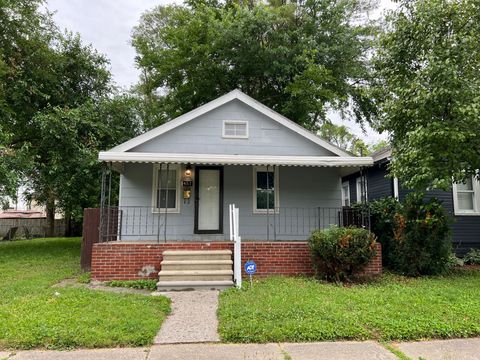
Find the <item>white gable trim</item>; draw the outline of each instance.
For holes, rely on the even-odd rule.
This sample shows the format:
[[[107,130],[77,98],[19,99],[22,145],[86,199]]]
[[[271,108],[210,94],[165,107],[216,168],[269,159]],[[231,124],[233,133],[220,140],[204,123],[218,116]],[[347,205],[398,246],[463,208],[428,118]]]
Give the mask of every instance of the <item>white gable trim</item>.
[[[237,99],[268,117],[316,144],[330,151],[336,155],[350,157],[351,155],[323,139],[305,129],[299,125],[276,112],[245,94],[239,90],[234,90],[210,102],[176,118],[168,122],[145,133],[123,143],[108,151],[115,152],[126,152],[165,133],[190,121],[235,99]]]

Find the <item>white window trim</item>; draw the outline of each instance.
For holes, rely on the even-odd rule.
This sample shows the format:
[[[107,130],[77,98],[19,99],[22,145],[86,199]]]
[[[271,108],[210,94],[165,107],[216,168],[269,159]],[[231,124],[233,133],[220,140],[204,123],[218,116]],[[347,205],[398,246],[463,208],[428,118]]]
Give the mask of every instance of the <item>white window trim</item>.
[[[356,180],[356,198],[357,202],[361,202],[362,201],[361,192],[361,177],[357,177]],[[363,177],[365,181],[365,201],[368,201],[368,184],[366,176],[364,175]]]
[[[156,198],[157,196],[158,177],[158,173],[160,169],[160,164],[154,164],[153,168],[152,185],[152,213],[180,213],[180,202],[181,198],[180,196],[181,168],[180,164],[169,164],[169,169],[176,169],[176,208],[157,208]],[[163,165],[163,170],[166,170],[166,164]]]
[[[452,184],[452,191],[454,210],[454,215],[469,216],[480,216],[480,181],[473,177],[472,180],[473,190],[474,196],[473,203],[474,209],[472,210],[459,209],[458,198],[458,190],[456,182]]]
[[[238,120],[225,120],[223,121],[222,130],[222,136],[223,138],[240,139],[248,139],[249,137],[249,125],[248,121]],[[246,125],[246,135],[226,135],[225,132],[225,125],[228,124],[235,124]]]
[[[342,206],[349,206],[351,205],[350,192],[350,185],[349,181],[346,181],[341,184]],[[348,195],[348,205],[345,205],[345,202],[346,198],[344,195],[343,188],[346,186],[348,189],[347,193]]]
[[[263,172],[267,171],[267,166],[253,166],[253,180],[252,184],[253,184],[252,190],[253,196],[253,214],[267,214],[279,213],[280,202],[279,197],[279,168],[274,166],[268,168],[269,172],[274,171],[274,192],[275,200],[274,198],[275,205],[275,209],[257,209],[257,198],[256,189],[257,185],[256,180],[257,176],[257,172]]]

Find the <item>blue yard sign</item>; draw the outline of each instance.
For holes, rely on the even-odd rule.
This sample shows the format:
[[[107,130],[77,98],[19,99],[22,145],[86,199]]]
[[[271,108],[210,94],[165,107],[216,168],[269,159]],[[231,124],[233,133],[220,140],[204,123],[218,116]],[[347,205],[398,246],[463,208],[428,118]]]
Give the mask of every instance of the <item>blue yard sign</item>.
[[[244,267],[246,274],[251,275],[255,274],[257,269],[256,263],[253,261],[250,260],[245,263]]]

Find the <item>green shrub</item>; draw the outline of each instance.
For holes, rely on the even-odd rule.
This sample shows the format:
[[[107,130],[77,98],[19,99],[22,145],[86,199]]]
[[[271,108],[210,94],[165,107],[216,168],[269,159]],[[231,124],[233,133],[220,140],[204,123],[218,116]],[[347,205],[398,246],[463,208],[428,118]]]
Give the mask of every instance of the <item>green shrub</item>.
[[[368,205],[372,220],[372,231],[378,236],[378,241],[382,244],[383,264],[393,271],[408,276],[431,275],[441,274],[451,266],[450,256],[451,252],[449,218],[440,201],[433,198],[425,202],[423,193],[409,193],[403,203],[391,198],[381,199]]]
[[[156,280],[148,279],[143,279],[141,280],[115,280],[107,282],[106,283],[107,286],[116,287],[122,287],[138,289],[142,289],[154,291],[157,289]]]
[[[392,197],[388,197],[367,203],[356,203],[351,206],[357,208],[364,207],[366,211],[370,213],[371,223],[371,230],[376,236],[378,241],[382,246],[382,262],[384,266],[389,267],[390,263],[391,243],[393,236],[394,229],[396,225],[395,218],[395,214],[400,213],[403,207],[401,203],[396,199]]]
[[[464,260],[456,256],[456,254],[452,252],[449,257],[447,265],[449,269],[450,268],[459,267],[464,266]]]
[[[480,265],[480,249],[470,249],[470,250],[465,256],[463,259],[465,264],[472,265]]]
[[[397,271],[409,276],[428,275],[434,275],[443,273],[448,267],[448,262],[451,251],[449,219],[441,203],[436,199],[431,199],[426,202],[423,199],[423,194],[411,193],[406,197],[403,208],[403,214],[395,214],[395,227],[392,244],[392,250],[390,258],[390,266]]]
[[[333,226],[329,229],[313,231],[309,239],[309,246],[311,253],[315,271],[317,276],[338,282],[351,279],[353,275],[364,269],[365,267],[375,254],[375,237],[371,232],[366,229],[350,227],[339,227]]]

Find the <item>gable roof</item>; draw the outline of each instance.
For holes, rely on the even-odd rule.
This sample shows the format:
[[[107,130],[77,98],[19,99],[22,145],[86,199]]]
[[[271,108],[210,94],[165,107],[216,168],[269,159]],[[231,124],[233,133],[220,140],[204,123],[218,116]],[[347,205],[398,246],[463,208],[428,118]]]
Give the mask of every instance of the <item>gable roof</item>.
[[[198,117],[223,105],[231,101],[236,99],[247,105],[273,120],[307,139],[312,142],[330,151],[334,154],[340,156],[351,156],[350,154],[318,136],[292,121],[259,102],[237,89],[230,92],[214,100],[180,116],[143,134],[125,142],[111,149],[106,152],[126,152],[176,128],[193,120]]]
[[[387,160],[391,157],[392,153],[392,149],[390,145],[376,151],[370,155],[373,158],[374,162],[381,161],[379,160],[387,159]]]

